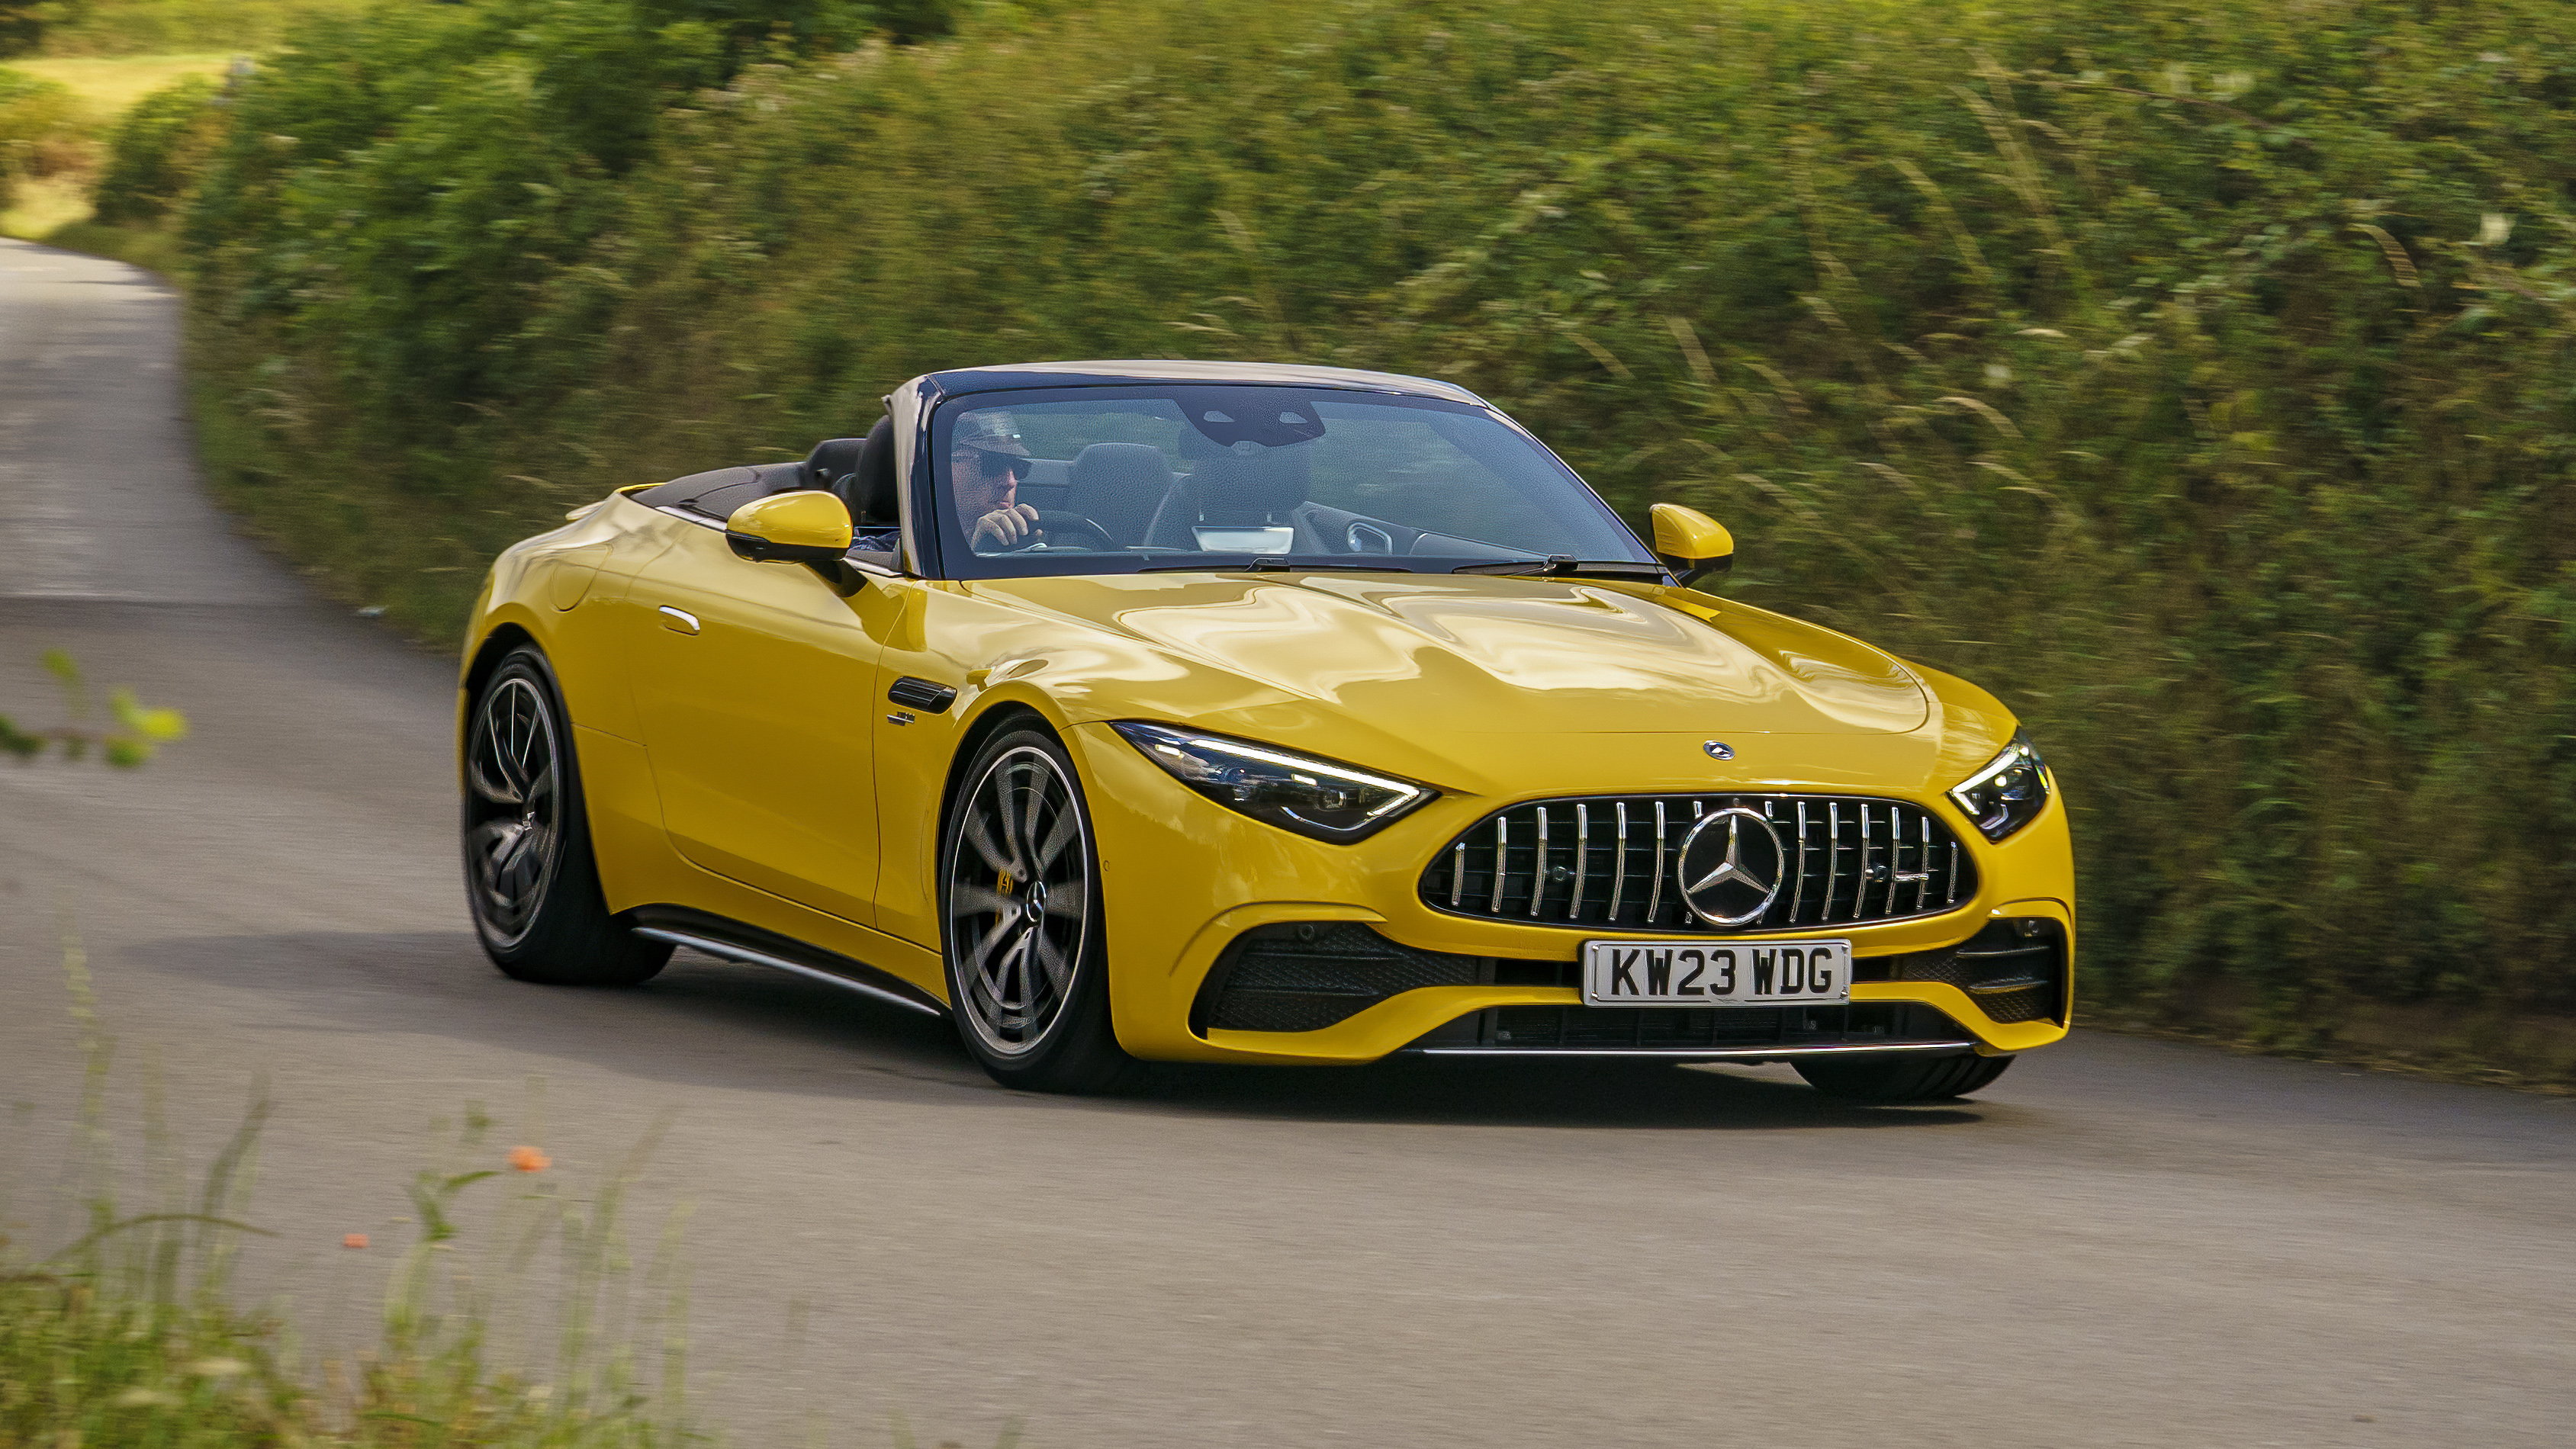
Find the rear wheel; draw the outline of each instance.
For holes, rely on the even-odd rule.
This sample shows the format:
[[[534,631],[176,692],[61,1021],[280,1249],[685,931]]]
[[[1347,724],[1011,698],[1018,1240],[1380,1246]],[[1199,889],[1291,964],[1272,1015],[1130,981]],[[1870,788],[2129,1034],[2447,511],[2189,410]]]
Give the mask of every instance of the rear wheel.
[[[608,912],[600,885],[566,717],[550,670],[540,652],[525,646],[507,655],[485,680],[470,717],[465,751],[462,832],[470,906],[481,943],[496,967],[514,978],[548,985],[632,986],[657,974],[672,953],[671,945],[640,938]]]
[[[1096,852],[1080,785],[1069,757],[1055,737],[1035,728],[1007,729],[984,744],[972,761],[943,843],[941,889],[944,953],[953,1014],[966,1048],[996,1081],[1023,1090],[1081,1093],[1109,1090],[1128,1078],[1137,1065],[1117,1044],[1110,1019]]]
[[[1990,1085],[2010,1067],[2014,1057],[1968,1055],[1927,1059],[1902,1055],[1872,1056],[1860,1055],[1798,1059],[1792,1065],[1813,1088],[1840,1098],[1878,1104],[1897,1104],[1943,1100],[1962,1096]]]

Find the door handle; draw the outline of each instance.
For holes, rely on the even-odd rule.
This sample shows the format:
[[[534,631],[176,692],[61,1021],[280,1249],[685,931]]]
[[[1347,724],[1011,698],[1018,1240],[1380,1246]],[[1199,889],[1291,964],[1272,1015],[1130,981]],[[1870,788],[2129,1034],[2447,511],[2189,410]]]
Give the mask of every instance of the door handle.
[[[696,615],[672,606],[659,606],[658,612],[664,617],[664,627],[672,631],[694,636],[700,633],[700,622]]]

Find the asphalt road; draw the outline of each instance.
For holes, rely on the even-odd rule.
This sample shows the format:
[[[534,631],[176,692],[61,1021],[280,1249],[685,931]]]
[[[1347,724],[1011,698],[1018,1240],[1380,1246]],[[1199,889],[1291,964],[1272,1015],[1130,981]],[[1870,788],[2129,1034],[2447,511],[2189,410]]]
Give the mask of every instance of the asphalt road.
[[[1138,1099],[1070,1102],[997,1090],[933,1024],[820,986],[687,956],[636,992],[555,991],[506,981],[478,955],[460,901],[450,766],[451,667],[324,601],[235,535],[199,495],[173,385],[173,296],[130,268],[0,242],[0,712],[52,719],[37,653],[71,648],[95,676],[188,710],[196,735],[142,772],[0,767],[0,1101],[33,1104],[0,1139],[0,1211],[38,1241],[69,1224],[50,1189],[79,1075],[54,913],[73,913],[121,1053],[120,1121],[134,1121],[148,1068],[189,1151],[205,1152],[261,1077],[279,1107],[263,1153],[249,1284],[287,1297],[319,1342],[356,1332],[405,1229],[403,1183],[438,1152],[432,1121],[482,1101],[578,1186],[669,1118],[627,1217],[641,1254],[682,1207],[698,1407],[748,1440],[878,1442],[899,1411],[930,1441],[988,1442],[1015,1418],[1035,1445],[2556,1445],[2576,1418],[2576,1103],[2081,1032],[1965,1106],[1862,1110],[1821,1100],[1780,1069],[1171,1073]]]

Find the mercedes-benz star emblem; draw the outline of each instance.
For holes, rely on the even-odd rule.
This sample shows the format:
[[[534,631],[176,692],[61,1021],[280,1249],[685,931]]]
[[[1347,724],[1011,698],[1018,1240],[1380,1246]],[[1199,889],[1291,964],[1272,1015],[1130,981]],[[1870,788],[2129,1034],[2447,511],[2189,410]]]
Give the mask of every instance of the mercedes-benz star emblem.
[[[1719,740],[1709,740],[1704,743],[1703,749],[1710,756],[1719,760],[1730,760],[1734,758],[1734,752],[1730,746]]]
[[[1760,813],[1740,806],[1702,816],[1681,839],[1678,860],[1683,899],[1694,914],[1713,926],[1739,927],[1759,920],[1777,898],[1787,877],[1787,856],[1774,825]]]

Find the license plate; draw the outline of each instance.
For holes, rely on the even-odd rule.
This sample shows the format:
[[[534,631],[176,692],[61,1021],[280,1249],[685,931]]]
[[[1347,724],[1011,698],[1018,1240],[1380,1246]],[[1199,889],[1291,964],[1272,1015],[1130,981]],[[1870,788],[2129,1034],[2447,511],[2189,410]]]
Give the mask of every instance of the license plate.
[[[1593,941],[1584,944],[1584,1003],[1595,1006],[1695,1006],[1840,1003],[1848,1000],[1852,958],[1849,940],[1747,941]]]

